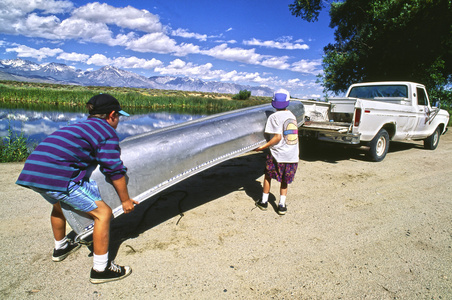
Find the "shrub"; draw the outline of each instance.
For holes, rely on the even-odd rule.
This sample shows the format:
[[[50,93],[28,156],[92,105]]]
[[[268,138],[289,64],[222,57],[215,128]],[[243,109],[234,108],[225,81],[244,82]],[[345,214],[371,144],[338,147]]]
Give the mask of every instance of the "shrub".
[[[8,136],[4,137],[0,142],[0,162],[14,162],[23,161],[29,156],[30,152],[27,146],[27,140],[22,131],[19,135],[13,132],[9,123],[8,128]]]
[[[240,90],[240,92],[232,97],[232,99],[237,100],[247,100],[249,99],[251,95],[251,91],[245,90]]]

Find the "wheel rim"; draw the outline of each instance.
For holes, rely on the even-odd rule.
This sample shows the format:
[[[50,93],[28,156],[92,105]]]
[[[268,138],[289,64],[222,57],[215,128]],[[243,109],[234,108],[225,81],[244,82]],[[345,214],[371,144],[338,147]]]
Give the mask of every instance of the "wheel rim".
[[[386,139],[384,137],[380,137],[378,140],[376,147],[376,152],[377,156],[380,156],[384,154],[386,147]]]
[[[439,135],[438,130],[436,130],[433,137],[433,146],[434,146],[438,143],[439,137]]]

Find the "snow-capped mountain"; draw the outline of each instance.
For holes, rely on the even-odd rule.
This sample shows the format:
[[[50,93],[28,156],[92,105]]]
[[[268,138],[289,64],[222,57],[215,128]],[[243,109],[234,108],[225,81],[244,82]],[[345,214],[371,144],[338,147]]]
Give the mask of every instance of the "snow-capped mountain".
[[[0,71],[11,74],[16,75],[35,78],[50,79],[58,81],[68,82],[78,82],[73,79],[84,75],[83,70],[76,70],[75,68],[62,64],[52,63],[42,64],[38,64],[25,60],[17,59],[12,60],[0,60]]]
[[[155,88],[162,89],[167,89],[180,90],[192,91],[207,92],[221,93],[230,94],[235,94],[242,90],[247,90],[251,91],[253,96],[271,96],[273,92],[270,88],[266,87],[256,87],[245,85],[234,84],[230,83],[216,82],[208,82],[196,79],[185,77],[159,76],[155,76],[148,79],[155,84]]]
[[[248,86],[230,83],[216,82],[208,82],[187,77],[157,76],[148,78],[140,75],[111,66],[105,66],[98,70],[90,72],[85,71],[63,64],[56,63],[38,64],[30,61],[19,59],[14,59],[10,60],[0,60],[0,78],[11,80],[11,74],[15,80],[26,81],[38,81],[65,84],[72,84],[102,86],[145,88],[175,90],[193,91],[236,94],[241,90],[249,90],[255,96],[272,96],[272,90],[267,87],[258,87]]]
[[[123,70],[110,66],[106,66],[96,71],[86,73],[85,76],[80,82],[85,85],[110,86],[132,87],[135,88],[153,88],[147,77]]]
[[[73,67],[62,64],[54,63],[47,63],[49,64],[45,64],[41,65],[41,67],[40,72],[44,73],[47,77],[49,77],[53,79],[67,81],[69,82],[74,81],[74,78],[82,77],[84,75],[84,71],[78,69],[78,70]]]

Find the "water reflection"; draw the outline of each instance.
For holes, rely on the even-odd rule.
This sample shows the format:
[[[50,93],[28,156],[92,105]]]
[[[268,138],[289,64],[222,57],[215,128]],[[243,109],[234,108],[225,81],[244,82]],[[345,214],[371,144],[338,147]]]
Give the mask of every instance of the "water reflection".
[[[18,134],[22,131],[32,143],[40,143],[44,138],[58,129],[67,125],[81,121],[87,118],[87,113],[77,112],[39,111],[22,109],[0,108],[0,137],[8,136],[9,129]],[[120,141],[129,136],[147,132],[203,117],[203,115],[196,115],[166,112],[151,112],[131,115],[130,117],[121,117],[117,130]]]

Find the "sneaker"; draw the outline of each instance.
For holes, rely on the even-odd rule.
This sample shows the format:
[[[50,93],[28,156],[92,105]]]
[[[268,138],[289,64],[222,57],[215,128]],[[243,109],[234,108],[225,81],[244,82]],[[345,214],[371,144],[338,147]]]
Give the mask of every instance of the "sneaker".
[[[69,241],[66,248],[62,249],[57,249],[59,250],[54,249],[52,259],[55,262],[59,262],[63,260],[69,255],[79,249],[82,246],[78,243],[74,243],[71,241]]]
[[[284,206],[282,205],[278,205],[278,209],[277,211],[279,215],[283,215],[286,214],[287,210],[287,208],[284,204]]]
[[[126,277],[131,274],[132,270],[129,266],[120,266],[115,264],[114,261],[110,261],[107,266],[105,270],[101,272],[99,272],[93,269],[91,269],[90,280],[91,283],[96,284],[108,282],[122,279]]]
[[[268,202],[263,203],[262,200],[263,199],[261,199],[257,201],[256,200],[255,205],[262,210],[266,211],[268,206]]]

